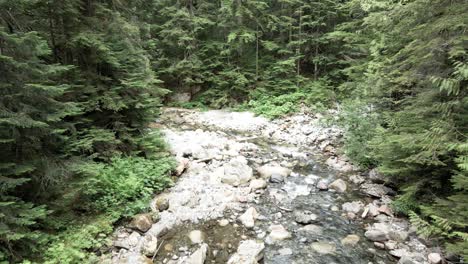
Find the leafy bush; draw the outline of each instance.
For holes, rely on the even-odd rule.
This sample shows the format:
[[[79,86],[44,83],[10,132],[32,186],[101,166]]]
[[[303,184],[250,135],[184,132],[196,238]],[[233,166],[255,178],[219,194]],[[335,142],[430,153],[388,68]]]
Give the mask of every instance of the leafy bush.
[[[171,180],[167,175],[174,165],[172,158],[162,158],[157,160],[153,160],[137,157],[114,157],[109,164],[94,164],[85,169],[91,176],[81,184],[82,195],[86,209],[98,212],[107,212],[116,210],[124,215],[131,215],[137,210],[141,210],[154,193],[162,191],[171,184]]]

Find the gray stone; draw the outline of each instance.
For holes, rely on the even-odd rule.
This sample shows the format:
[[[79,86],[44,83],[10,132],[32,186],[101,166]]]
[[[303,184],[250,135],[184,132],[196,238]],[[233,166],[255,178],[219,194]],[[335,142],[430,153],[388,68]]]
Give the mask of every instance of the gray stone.
[[[442,262],[442,258],[440,254],[438,253],[430,253],[428,256],[428,260],[430,264],[440,264]]]
[[[380,173],[379,173],[377,169],[371,169],[373,170],[369,171],[369,178],[372,182],[377,183],[384,183],[385,181],[386,180],[384,175]]]
[[[267,238],[267,241],[274,243],[274,242],[281,241],[286,239],[291,238],[291,234],[281,225],[272,225],[268,228],[270,229],[270,233]]]
[[[169,207],[169,200],[167,196],[168,195],[162,195],[157,198],[156,197],[155,204],[155,208],[159,211],[164,211],[168,209]]]
[[[203,232],[199,230],[194,230],[190,232],[188,236],[189,236],[190,241],[194,244],[198,244],[203,242],[205,236]]]
[[[117,264],[153,264],[153,261],[149,258],[143,255],[139,255],[133,254],[126,257],[122,258],[117,261]]]
[[[228,260],[227,264],[255,264],[259,262],[263,257],[263,251],[265,247],[264,243],[260,242],[256,242],[255,240],[246,240],[240,242],[239,246],[236,253]]]
[[[271,177],[271,176],[275,174],[283,176],[283,178],[284,178],[288,177],[291,173],[291,171],[290,169],[275,165],[265,165],[257,169],[258,172],[261,177],[267,179]]]
[[[146,235],[143,241],[142,252],[144,255],[152,257],[153,256],[157,253],[158,243],[157,237],[152,235]]]
[[[239,186],[239,185],[248,183],[253,176],[253,170],[247,165],[247,161],[244,156],[240,156],[234,159],[233,159],[224,165],[224,172],[221,178],[221,182],[235,186]]]
[[[347,246],[354,246],[359,242],[360,238],[359,236],[352,234],[347,236],[342,239],[341,240],[342,245]]]
[[[365,183],[361,185],[361,191],[365,194],[369,196],[374,197],[380,198],[388,194],[394,193],[394,191],[387,187],[380,184]]]
[[[323,231],[322,227],[313,224],[309,224],[309,225],[304,226],[298,229],[298,232],[300,232],[308,234],[320,235],[324,232]]]
[[[239,219],[244,226],[248,228],[250,228],[254,227],[255,223],[255,221],[258,217],[258,213],[255,208],[251,207],[245,211],[245,213],[240,216]]]
[[[398,264],[419,264],[413,260],[413,259],[408,256],[402,256],[398,262]]]
[[[252,190],[263,189],[267,187],[267,184],[265,180],[263,179],[252,179],[249,186]]]
[[[297,223],[304,224],[309,224],[317,220],[317,215],[312,213],[309,211],[295,211],[294,214],[295,220]]]
[[[348,202],[343,204],[342,207],[343,211],[347,212],[351,212],[352,213],[357,214],[363,209],[364,205],[361,201],[355,201],[351,202]]]
[[[278,249],[278,253],[281,255],[292,255],[293,253],[291,248],[283,248],[279,250]]]
[[[328,190],[328,181],[324,179],[322,179],[318,181],[316,187],[320,190],[324,190],[322,191]]]
[[[388,239],[387,234],[384,232],[380,230],[369,230],[364,233],[365,237],[370,240],[376,242],[380,242],[387,241]]]

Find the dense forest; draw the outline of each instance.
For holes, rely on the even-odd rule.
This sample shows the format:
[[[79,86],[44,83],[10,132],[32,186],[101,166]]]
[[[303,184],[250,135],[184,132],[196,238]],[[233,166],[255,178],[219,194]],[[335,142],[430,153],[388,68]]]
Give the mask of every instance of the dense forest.
[[[318,111],[330,108],[340,109],[337,121],[345,131],[344,152],[363,168],[378,168],[399,191],[393,210],[409,217],[422,235],[441,240],[448,251],[468,258],[468,5],[464,0],[113,0],[0,0],[0,263],[92,263],[118,220],[144,210],[153,193],[172,185],[169,175],[174,163],[159,134],[147,128],[171,92],[191,93],[191,102],[175,104],[184,107],[235,108],[274,118],[299,110],[302,105]]]

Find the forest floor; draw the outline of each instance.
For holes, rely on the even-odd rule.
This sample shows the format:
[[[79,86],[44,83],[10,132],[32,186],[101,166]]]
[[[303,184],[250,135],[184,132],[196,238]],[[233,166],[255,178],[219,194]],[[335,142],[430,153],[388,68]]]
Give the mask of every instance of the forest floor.
[[[166,108],[154,126],[162,130],[173,154],[179,163],[176,173],[174,186],[153,199],[151,206],[153,212],[136,216],[128,225],[117,228],[111,253],[103,258],[112,263],[272,263],[276,264],[285,263],[429,263],[428,256],[436,257],[438,248],[429,248],[416,235],[406,219],[395,216],[389,205],[395,192],[385,185],[381,175],[372,171],[361,171],[349,163],[347,158],[340,154],[339,142],[342,134],[338,128],[326,124],[325,119],[337,113],[330,112],[324,116],[305,111],[291,116],[273,120],[257,117],[248,112],[231,112],[219,110],[201,111],[172,108]]]

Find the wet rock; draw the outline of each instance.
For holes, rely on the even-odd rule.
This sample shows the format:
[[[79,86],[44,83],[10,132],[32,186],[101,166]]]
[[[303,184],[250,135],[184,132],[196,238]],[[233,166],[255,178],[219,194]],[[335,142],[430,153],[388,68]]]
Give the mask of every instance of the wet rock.
[[[291,234],[281,225],[272,225],[268,228],[270,229],[270,233],[267,238],[267,241],[271,242],[275,243],[273,242],[281,241],[286,239],[291,238]]]
[[[352,213],[357,214],[363,209],[364,205],[361,201],[355,201],[351,202],[348,202],[343,204],[342,207],[343,211],[347,212],[351,212]]]
[[[181,158],[179,159],[178,160],[178,164],[174,171],[174,175],[176,176],[180,176],[188,167],[189,163],[189,159],[185,158]]]
[[[157,251],[158,245],[158,241],[156,236],[150,235],[146,235],[143,240],[142,253],[147,256],[151,257],[155,255]]]
[[[235,186],[238,186],[249,182],[253,176],[253,170],[247,165],[247,161],[244,156],[240,156],[234,159],[233,159],[224,165],[224,172],[221,178],[221,182]]]
[[[378,171],[376,168],[369,171],[369,178],[372,182],[377,183],[384,183],[385,181],[386,180],[384,175],[378,172]]]
[[[359,242],[360,238],[359,236],[352,234],[347,236],[342,239],[341,240],[342,245],[347,246],[354,246]]]
[[[317,220],[317,215],[309,211],[295,211],[294,213],[294,217],[296,222],[302,224],[309,224]]]
[[[335,252],[336,251],[336,247],[333,243],[323,242],[315,242],[311,244],[311,248],[315,251],[320,254],[331,254]]]
[[[227,264],[255,264],[259,262],[263,257],[263,251],[265,247],[264,243],[253,241],[255,240],[246,240],[240,242],[239,246],[236,253],[228,260]]]
[[[397,258],[402,258],[404,256],[409,256],[409,254],[407,250],[405,249],[399,249],[401,248],[397,249],[391,250],[390,249],[389,254]]]
[[[365,183],[361,185],[361,191],[365,194],[369,196],[374,197],[380,198],[388,194],[392,194],[395,192],[394,191],[387,187],[380,184],[377,184]]]
[[[270,176],[269,181],[272,183],[280,183],[284,182],[284,176],[283,176],[279,174],[274,174]]]
[[[204,243],[204,244],[201,245],[199,249],[198,249],[193,253],[190,256],[187,260],[182,263],[191,264],[201,264],[205,263],[207,253],[208,249],[208,245]]]
[[[249,186],[252,190],[263,189],[267,187],[267,184],[265,180],[263,179],[252,179]]]
[[[166,195],[162,195],[157,198],[156,197],[155,204],[155,208],[159,211],[164,211],[168,209],[169,207],[169,200],[167,196]]]
[[[383,244],[385,245],[385,249],[389,250],[393,250],[397,248],[398,244],[396,241],[390,240],[391,241],[387,241]]]
[[[188,236],[189,236],[190,241],[194,244],[198,244],[203,242],[204,240],[204,233],[202,231],[198,230],[194,230],[190,232]]]
[[[365,237],[370,240],[376,242],[382,242],[388,240],[387,234],[384,231],[380,230],[369,230],[364,233]]]
[[[246,212],[239,217],[239,219],[244,226],[248,228],[250,228],[254,227],[255,223],[255,221],[258,217],[258,213],[255,208],[251,207],[250,208],[246,210]]]
[[[298,232],[301,232],[309,234],[320,235],[323,233],[323,228],[319,226],[313,224],[309,224],[309,225],[304,226],[298,229]]]
[[[278,253],[281,255],[291,255],[293,254],[292,249],[288,248],[283,248],[279,250],[278,249]]]
[[[338,192],[342,193],[346,191],[347,187],[346,183],[341,179],[337,179],[328,186],[329,189],[332,189]]]
[[[152,215],[148,213],[144,213],[146,214],[141,214],[135,215],[129,225],[130,228],[143,232],[144,232],[148,231],[151,227],[153,223],[152,220]]]
[[[430,253],[428,256],[428,260],[430,264],[440,264],[442,262],[442,258],[440,254],[438,253]]]
[[[257,169],[257,170],[259,174],[262,178],[268,179],[273,175],[280,175],[284,178],[288,177],[290,175],[291,171],[290,169],[279,166],[273,165],[265,165],[261,167]]]
[[[316,186],[318,189],[323,191],[328,190],[328,181],[324,179],[322,179],[318,181]]]

